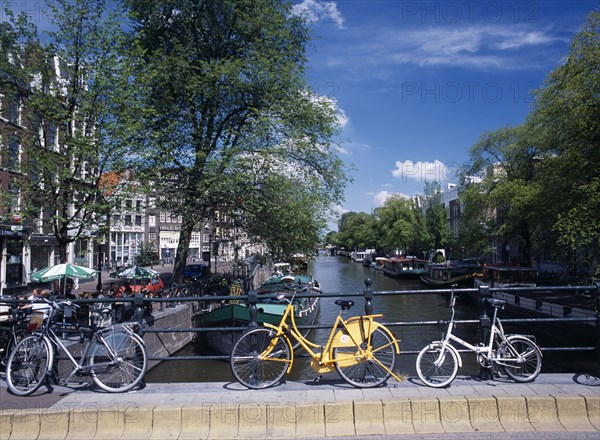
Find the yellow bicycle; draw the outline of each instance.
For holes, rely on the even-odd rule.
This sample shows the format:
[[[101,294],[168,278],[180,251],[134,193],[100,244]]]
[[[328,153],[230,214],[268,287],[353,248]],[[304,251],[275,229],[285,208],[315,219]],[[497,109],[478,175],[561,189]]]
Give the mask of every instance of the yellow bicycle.
[[[351,300],[338,300],[334,303],[341,308],[330,333],[327,343],[323,346],[315,344],[303,337],[295,324],[293,300],[296,293],[289,299],[280,294],[279,299],[287,301],[287,306],[278,326],[266,323],[261,327],[254,327],[244,332],[234,344],[230,358],[230,367],[235,378],[248,388],[257,389],[267,388],[279,382],[285,374],[290,372],[293,364],[293,350],[290,340],[294,339],[312,357],[311,366],[318,374],[330,373],[335,369],[346,382],[360,388],[375,387],[385,383],[390,376],[402,381],[394,372],[396,357],[399,352],[398,342],[390,330],[380,323],[376,322],[375,318],[383,318],[382,314],[367,315],[352,317],[345,320],[341,317],[343,310],[349,310],[355,303]]]

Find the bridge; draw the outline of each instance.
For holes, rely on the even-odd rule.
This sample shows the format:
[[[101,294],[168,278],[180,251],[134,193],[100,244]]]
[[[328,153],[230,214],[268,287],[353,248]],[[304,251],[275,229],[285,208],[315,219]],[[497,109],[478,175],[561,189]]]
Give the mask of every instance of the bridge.
[[[236,382],[148,383],[141,389],[125,394],[109,394],[98,392],[86,378],[70,387],[43,387],[30,397],[17,397],[8,393],[4,382],[0,378],[0,439],[128,438],[133,439],[201,438],[212,439],[237,438],[305,438],[365,436],[428,435],[447,433],[571,433],[570,438],[596,438],[600,429],[600,379],[597,375],[574,373],[542,374],[532,383],[515,383],[504,377],[460,376],[447,388],[437,389],[424,386],[416,376],[409,375],[401,382],[390,379],[385,386],[373,389],[356,389],[337,379],[288,381],[267,390],[248,390]],[[149,342],[163,332],[184,343],[191,333],[202,329],[189,328],[189,321],[176,329],[171,323],[191,317],[188,308],[193,302],[212,298],[145,299],[138,297],[118,301],[130,301],[141,312],[146,302],[155,302],[157,320],[143,337]],[[592,318],[566,316],[555,318],[526,318],[533,322],[548,320],[555,322],[578,321],[588,324],[592,335],[598,335],[598,316],[596,312]],[[378,295],[405,294],[409,292],[372,292],[367,284],[365,291],[354,296],[364,296],[367,313]],[[439,325],[443,321],[387,323],[389,325]],[[149,354],[154,362],[168,359],[168,354],[154,350]],[[597,346],[545,348],[559,350],[597,350]],[[255,298],[251,295],[235,297],[249,302],[252,309]],[[482,314],[474,323],[484,326],[486,316]],[[190,361],[206,358],[194,355]],[[591,286],[592,291],[598,292],[598,287]],[[421,294],[439,293],[429,290]],[[219,302],[223,298],[211,297]]]

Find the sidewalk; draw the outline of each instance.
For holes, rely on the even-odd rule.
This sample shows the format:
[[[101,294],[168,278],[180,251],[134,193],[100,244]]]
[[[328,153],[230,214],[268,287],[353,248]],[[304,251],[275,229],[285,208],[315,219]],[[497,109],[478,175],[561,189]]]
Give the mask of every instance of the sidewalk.
[[[224,383],[195,383],[149,384],[141,390],[123,394],[102,393],[86,385],[77,389],[57,387],[50,395],[42,388],[34,396],[21,398],[8,394],[5,388],[1,388],[0,439],[96,438],[161,439],[299,438],[347,436],[432,435],[438,433],[519,433],[532,435],[537,432],[579,432],[594,436],[600,431],[600,380],[591,377],[563,374],[541,374],[534,383],[520,384],[504,379],[482,381],[469,377],[458,377],[448,388],[436,389],[425,387],[413,376],[402,382],[390,380],[386,386],[374,389],[356,389],[339,380],[324,380],[320,382],[288,382],[266,390],[248,390],[236,382]]]

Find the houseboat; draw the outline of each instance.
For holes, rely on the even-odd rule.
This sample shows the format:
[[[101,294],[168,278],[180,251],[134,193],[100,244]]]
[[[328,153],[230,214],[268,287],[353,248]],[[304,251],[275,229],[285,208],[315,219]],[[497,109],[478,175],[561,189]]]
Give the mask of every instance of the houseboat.
[[[426,273],[420,277],[421,281],[426,284],[431,286],[443,288],[450,287],[454,285],[464,288],[473,288],[475,277],[479,275],[480,268],[476,265],[464,265],[459,262],[453,262],[449,261],[445,263],[431,263],[426,266]]]
[[[426,266],[429,261],[410,256],[397,256],[383,259],[383,272],[387,275],[394,278],[413,279],[418,279],[426,273]]]
[[[475,287],[487,286],[493,289],[491,293],[493,298],[505,300],[507,310],[517,315],[527,317],[576,318],[594,318],[597,312],[595,308],[595,298],[591,295],[587,296],[579,294],[568,293],[564,290],[556,289],[548,289],[536,286],[538,272],[532,268],[516,266],[483,266],[482,275],[475,277]],[[592,321],[581,321],[577,323],[587,328],[596,324]],[[510,291],[514,287],[529,288],[528,290]],[[472,298],[479,301],[479,294],[472,294]]]

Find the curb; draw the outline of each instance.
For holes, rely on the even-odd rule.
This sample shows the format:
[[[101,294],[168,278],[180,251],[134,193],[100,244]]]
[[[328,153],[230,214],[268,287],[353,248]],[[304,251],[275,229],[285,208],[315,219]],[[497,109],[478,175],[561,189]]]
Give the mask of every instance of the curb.
[[[88,438],[93,439],[178,439],[191,438],[213,439],[236,438],[293,438],[331,436],[356,436],[402,434],[425,434],[467,432],[518,432],[551,431],[592,432],[600,431],[600,396],[567,395],[549,396],[483,396],[448,398],[406,398],[393,401],[373,400],[345,400],[334,402],[238,403],[174,406],[143,406],[118,409],[91,405],[83,409],[56,410],[50,409],[0,410],[0,436],[3,440]]]

